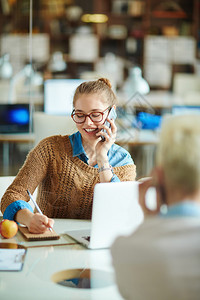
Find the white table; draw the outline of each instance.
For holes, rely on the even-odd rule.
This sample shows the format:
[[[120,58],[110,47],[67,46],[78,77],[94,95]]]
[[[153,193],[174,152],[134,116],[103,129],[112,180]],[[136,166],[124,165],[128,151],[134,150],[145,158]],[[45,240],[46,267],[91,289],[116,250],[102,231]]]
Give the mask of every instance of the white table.
[[[13,239],[0,239],[1,242],[25,243],[28,248],[24,264],[22,271],[16,272],[0,272],[0,299],[6,299],[13,300],[22,299],[26,300],[45,299],[62,300],[66,299],[73,300],[94,300],[122,300],[116,285],[113,279],[113,284],[106,287],[91,289],[80,289],[62,286],[52,281],[51,276],[55,273],[63,270],[74,269],[76,268],[81,269],[87,268],[100,270],[110,272],[114,278],[111,258],[109,249],[93,250],[89,250],[80,245],[75,243],[72,239],[68,238],[69,245],[63,245],[63,238],[67,236],[63,233],[67,230],[90,228],[90,221],[74,220],[66,220],[56,219],[55,222],[54,228],[57,233],[61,234],[62,238],[58,243],[61,245],[50,246],[53,241],[46,241],[47,246],[36,244],[40,242],[24,242],[19,232]]]

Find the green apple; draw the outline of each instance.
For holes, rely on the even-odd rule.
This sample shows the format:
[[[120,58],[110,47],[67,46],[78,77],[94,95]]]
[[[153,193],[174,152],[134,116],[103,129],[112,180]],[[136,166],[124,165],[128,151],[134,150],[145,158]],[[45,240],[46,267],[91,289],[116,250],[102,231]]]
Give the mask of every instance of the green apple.
[[[15,236],[18,230],[18,226],[16,222],[11,220],[10,220],[5,219],[0,222],[0,231],[1,235],[5,238],[11,238]]]

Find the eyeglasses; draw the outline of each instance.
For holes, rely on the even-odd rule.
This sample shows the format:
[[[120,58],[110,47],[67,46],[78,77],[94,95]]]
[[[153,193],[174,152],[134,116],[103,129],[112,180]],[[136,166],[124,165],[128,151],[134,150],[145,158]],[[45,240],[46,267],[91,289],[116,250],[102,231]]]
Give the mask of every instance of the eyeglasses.
[[[86,119],[86,117],[89,117],[90,118],[92,122],[97,123],[101,122],[103,119],[104,114],[109,110],[111,109],[110,105],[107,109],[102,112],[97,112],[99,111],[92,112],[88,114],[80,113],[76,113],[75,110],[73,110],[71,116],[75,123],[80,124],[84,123]]]

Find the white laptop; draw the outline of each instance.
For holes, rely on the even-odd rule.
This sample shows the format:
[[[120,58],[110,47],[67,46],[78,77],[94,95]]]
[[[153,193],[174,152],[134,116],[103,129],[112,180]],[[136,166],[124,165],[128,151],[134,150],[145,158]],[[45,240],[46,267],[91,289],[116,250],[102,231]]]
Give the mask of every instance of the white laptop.
[[[80,243],[89,248],[92,249],[109,248],[117,236],[130,234],[132,232],[143,222],[143,213],[141,208],[138,203],[138,183],[133,181],[127,181],[129,182],[105,183],[99,183],[95,185],[94,192],[91,226],[91,230],[76,230],[64,232],[68,235]]]

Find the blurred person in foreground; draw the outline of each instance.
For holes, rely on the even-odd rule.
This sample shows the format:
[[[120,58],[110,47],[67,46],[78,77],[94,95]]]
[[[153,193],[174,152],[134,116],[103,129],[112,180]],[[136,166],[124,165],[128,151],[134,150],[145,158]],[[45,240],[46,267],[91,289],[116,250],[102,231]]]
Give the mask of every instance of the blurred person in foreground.
[[[139,201],[143,209],[145,216],[145,220],[138,230],[129,236],[117,238],[111,247],[111,251],[118,287],[121,294],[125,299],[144,300],[167,300],[171,299],[178,300],[195,300],[200,299],[200,118],[196,115],[183,115],[181,116],[170,116],[164,119],[161,130],[160,141],[157,151],[156,166],[152,172],[152,177],[141,183],[139,187]],[[145,195],[150,187],[154,187],[156,191],[156,209],[151,211],[148,207]]]

